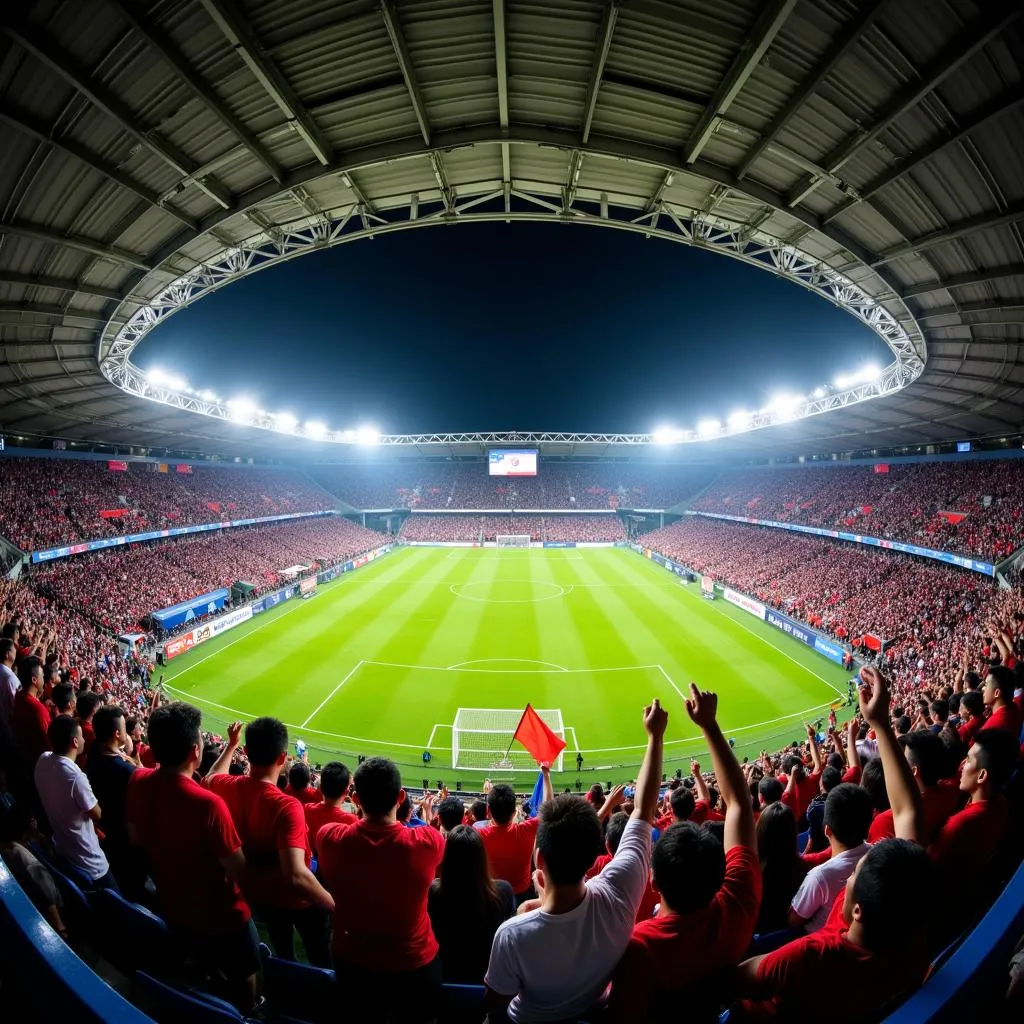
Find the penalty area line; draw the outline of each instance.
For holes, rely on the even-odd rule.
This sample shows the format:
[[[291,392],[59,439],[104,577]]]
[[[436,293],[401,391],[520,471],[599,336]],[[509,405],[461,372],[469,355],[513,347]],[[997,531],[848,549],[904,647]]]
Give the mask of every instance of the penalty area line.
[[[355,673],[366,663],[365,660],[360,660],[356,664],[334,688],[327,696],[314,710],[301,725],[301,728],[305,728],[308,724],[333,698],[336,694]]]

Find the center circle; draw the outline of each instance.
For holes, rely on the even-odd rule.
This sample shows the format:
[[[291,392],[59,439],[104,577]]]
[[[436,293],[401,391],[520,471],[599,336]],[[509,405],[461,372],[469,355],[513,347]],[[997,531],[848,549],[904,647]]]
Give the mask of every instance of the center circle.
[[[565,595],[565,588],[553,582],[524,579],[504,579],[489,581],[472,581],[465,583],[450,585],[449,589],[456,596],[475,601],[486,603],[529,603],[555,599]],[[535,588],[548,588],[536,593]],[[493,589],[493,595],[486,592]]]

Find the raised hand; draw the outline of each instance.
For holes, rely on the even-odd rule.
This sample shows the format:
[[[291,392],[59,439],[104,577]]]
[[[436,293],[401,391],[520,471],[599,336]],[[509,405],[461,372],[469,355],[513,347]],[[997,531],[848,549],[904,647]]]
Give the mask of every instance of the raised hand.
[[[889,710],[890,696],[887,682],[879,670],[871,666],[865,666],[861,670],[860,675],[863,685],[858,689],[860,709],[867,723],[875,729],[887,727],[889,722]]]
[[[696,684],[691,682],[690,687],[690,697],[686,699],[686,710],[693,723],[703,730],[713,726],[716,722],[718,697],[713,691],[702,691],[697,688]]]
[[[606,799],[606,803],[614,807],[621,805],[625,799],[625,784],[619,784],[614,787]]]
[[[663,737],[667,727],[668,713],[661,707],[659,699],[655,698],[652,703],[644,708],[643,715],[643,724],[646,732],[653,737]]]
[[[227,732],[228,736],[228,745],[234,748],[239,746],[241,734],[244,727],[243,722],[237,721],[229,724]]]

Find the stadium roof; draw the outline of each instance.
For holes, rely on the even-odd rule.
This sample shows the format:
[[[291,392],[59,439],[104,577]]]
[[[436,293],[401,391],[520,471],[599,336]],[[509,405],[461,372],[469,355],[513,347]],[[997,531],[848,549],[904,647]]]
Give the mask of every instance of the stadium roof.
[[[0,427],[9,432],[248,456],[310,452],[309,442],[190,412],[202,399],[179,399],[177,409],[124,392],[147,393],[128,357],[144,330],[185,303],[260,266],[373,233],[479,218],[597,223],[715,249],[778,272],[891,329],[888,340],[905,370],[900,393],[714,443],[731,452],[839,450],[1017,433],[1022,429],[1024,293],[1024,39],[1020,3],[958,0],[625,0],[609,3],[580,0],[168,0],[43,1],[5,5],[0,17]],[[416,451],[474,451],[481,445],[451,441]],[[565,450],[613,451],[607,439]]]

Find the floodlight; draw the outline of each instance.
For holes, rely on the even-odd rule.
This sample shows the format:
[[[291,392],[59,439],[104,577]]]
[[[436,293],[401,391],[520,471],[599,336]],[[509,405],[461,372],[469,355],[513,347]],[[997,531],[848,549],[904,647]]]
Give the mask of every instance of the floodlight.
[[[170,390],[182,392],[188,389],[187,381],[180,377],[171,375],[164,378],[164,386]]]
[[[778,420],[782,421],[792,419],[796,417],[798,412],[798,408],[803,399],[799,396],[788,394],[781,394],[774,397],[768,407],[768,411],[772,412]]]
[[[661,445],[667,445],[679,443],[683,439],[684,433],[677,428],[667,426],[663,426],[656,429],[652,435],[653,443]]]
[[[701,420],[697,426],[697,432],[702,437],[709,437],[713,436],[719,432],[721,428],[721,424],[718,420],[709,418]]]
[[[327,432],[327,427],[322,421],[309,421],[305,424],[304,431],[306,436],[315,439],[319,439],[325,436]]]
[[[380,439],[380,433],[376,428],[369,426],[362,426],[356,430],[356,438],[359,443],[365,445],[375,445],[379,443]]]
[[[353,429],[345,429],[341,435],[343,440],[347,442],[354,442],[357,438],[357,432]]]
[[[820,386],[814,389],[813,396],[817,399],[821,399],[825,397],[826,392],[823,387]]]
[[[149,382],[154,386],[160,387],[164,385],[168,375],[159,367],[153,367],[146,371],[146,376]]]
[[[228,401],[227,403],[232,419],[238,422],[246,422],[250,420],[256,411],[256,406],[254,402],[246,397],[239,396]]]
[[[877,381],[882,375],[882,369],[876,364],[868,364],[861,370],[859,375],[863,381],[869,383]]]
[[[753,418],[753,414],[745,410],[735,410],[728,418],[728,423],[729,427],[735,430],[742,429],[748,425]]]
[[[277,430],[290,433],[295,431],[298,423],[297,417],[288,412],[278,412],[273,415]]]
[[[199,392],[199,397],[205,401],[213,403],[219,402],[218,396],[213,392],[207,389],[206,389]]]

